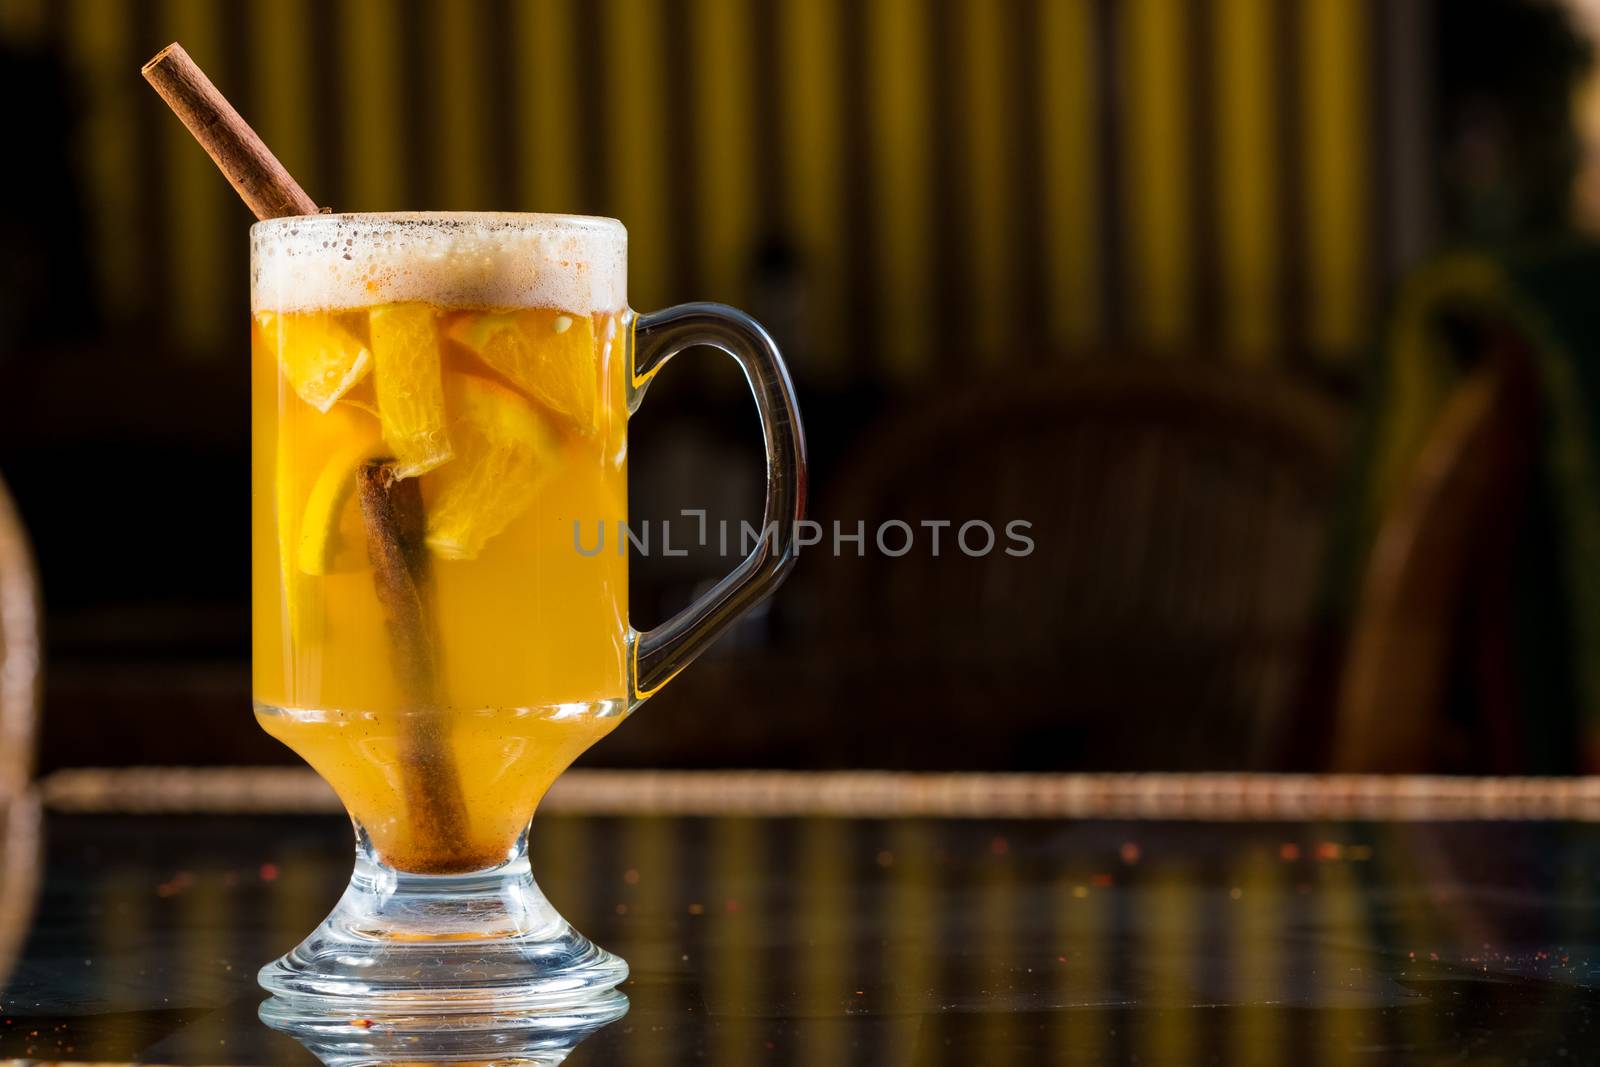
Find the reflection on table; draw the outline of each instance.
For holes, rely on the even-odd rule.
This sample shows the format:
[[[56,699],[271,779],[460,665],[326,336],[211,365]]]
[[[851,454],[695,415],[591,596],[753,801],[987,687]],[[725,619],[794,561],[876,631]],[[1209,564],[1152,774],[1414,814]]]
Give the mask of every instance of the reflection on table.
[[[1414,1060],[1556,1058],[1591,1017],[1595,885],[1600,846],[1576,823],[1235,822],[599,817],[547,816],[535,828],[533,852],[539,880],[562,913],[632,964],[628,1015],[583,1042],[568,1062],[601,1064],[756,1063],[918,1064],[1280,1062],[1305,1049],[1335,1064],[1380,1056]],[[29,937],[0,1000],[0,1057],[187,1062],[312,1062],[304,1047],[258,1023],[255,969],[291,945],[327,912],[349,873],[348,824],[325,817],[97,816],[53,814],[46,819],[46,865]]]

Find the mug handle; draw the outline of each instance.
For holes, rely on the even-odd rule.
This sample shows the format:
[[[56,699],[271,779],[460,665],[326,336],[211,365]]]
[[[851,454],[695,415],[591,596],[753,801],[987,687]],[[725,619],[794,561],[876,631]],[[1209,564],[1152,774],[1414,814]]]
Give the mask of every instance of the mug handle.
[[[793,386],[776,344],[760,324],[743,312],[717,303],[690,303],[635,317],[632,331],[629,412],[635,411],[651,378],[676,354],[691,347],[706,346],[725,352],[740,365],[756,402],[765,446],[766,496],[760,537],[752,553],[713,588],[661,626],[632,634],[631,705],[635,707],[661,688],[711,644],[728,626],[775,591],[796,561],[796,530],[804,514],[807,485],[805,440]]]

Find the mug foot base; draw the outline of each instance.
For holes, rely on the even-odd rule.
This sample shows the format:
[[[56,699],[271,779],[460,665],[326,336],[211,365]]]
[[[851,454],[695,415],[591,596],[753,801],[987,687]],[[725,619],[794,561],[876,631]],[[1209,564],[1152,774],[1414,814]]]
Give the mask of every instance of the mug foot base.
[[[455,1015],[459,1024],[505,1025],[517,1016],[559,1015],[603,1001],[629,973],[625,961],[590,942],[553,909],[533,880],[526,858],[520,857],[496,869],[464,875],[409,875],[360,858],[350,884],[333,912],[295,949],[259,971],[260,985],[275,996],[262,1007],[262,1018],[270,1023],[321,1020],[359,1029],[374,1016],[407,1019]]]

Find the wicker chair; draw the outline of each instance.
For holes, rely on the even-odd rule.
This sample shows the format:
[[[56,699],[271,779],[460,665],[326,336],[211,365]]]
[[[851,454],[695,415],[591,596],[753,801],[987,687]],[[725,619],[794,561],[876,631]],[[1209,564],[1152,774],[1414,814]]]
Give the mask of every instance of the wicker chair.
[[[941,397],[890,426],[836,491],[823,523],[867,521],[867,558],[827,558],[820,622],[841,705],[875,709],[855,732],[903,739],[897,755],[866,754],[874,762],[1044,769],[1206,769],[1271,767],[1280,761],[1297,698],[1321,569],[1326,522],[1343,462],[1344,419],[1329,402],[1280,381],[1201,364],[1099,363]],[[886,560],[870,542],[873,530],[896,518],[917,532],[917,549]],[[973,518],[989,521],[999,537],[994,552],[971,558],[956,543],[957,526]],[[1035,549],[1026,557],[1006,555],[1005,523],[1024,518]],[[951,519],[937,558],[929,550],[928,519]]]
[[[1463,358],[1475,363],[1449,395],[1379,525],[1363,579],[1339,696],[1333,742],[1333,769],[1342,771],[1409,772],[1470,769],[1503,774],[1525,772],[1518,735],[1519,696],[1510,657],[1512,560],[1517,526],[1533,473],[1539,414],[1532,359],[1525,340],[1500,324],[1473,332]],[[1468,726],[1445,721],[1451,683],[1469,685],[1475,701],[1477,721]]]
[[[37,583],[28,543],[4,484],[0,482],[0,986],[6,981],[25,939],[37,889],[40,865],[40,809],[38,796],[30,782],[38,705],[40,656]]]
[[[31,777],[40,691],[39,680],[41,663],[38,586],[27,537],[4,484],[0,482],[0,803],[24,794]]]

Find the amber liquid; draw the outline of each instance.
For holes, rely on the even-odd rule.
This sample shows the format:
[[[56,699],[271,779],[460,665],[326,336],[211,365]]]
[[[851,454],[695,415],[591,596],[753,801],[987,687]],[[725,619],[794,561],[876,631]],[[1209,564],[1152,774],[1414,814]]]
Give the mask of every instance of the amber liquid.
[[[253,322],[253,681],[257,715],[265,729],[305,758],[334,788],[384,860],[402,871],[445,872],[481,869],[506,858],[549,785],[576,757],[615,726],[628,705],[626,558],[610,550],[587,556],[576,549],[574,524],[614,526],[626,518],[626,347],[621,314],[579,315],[553,308],[494,310],[405,304],[323,311],[257,312]],[[437,662],[424,700],[408,677],[387,621],[356,472],[370,463],[386,463],[417,484],[427,525],[422,585]],[[429,806],[451,805],[449,819]]]

